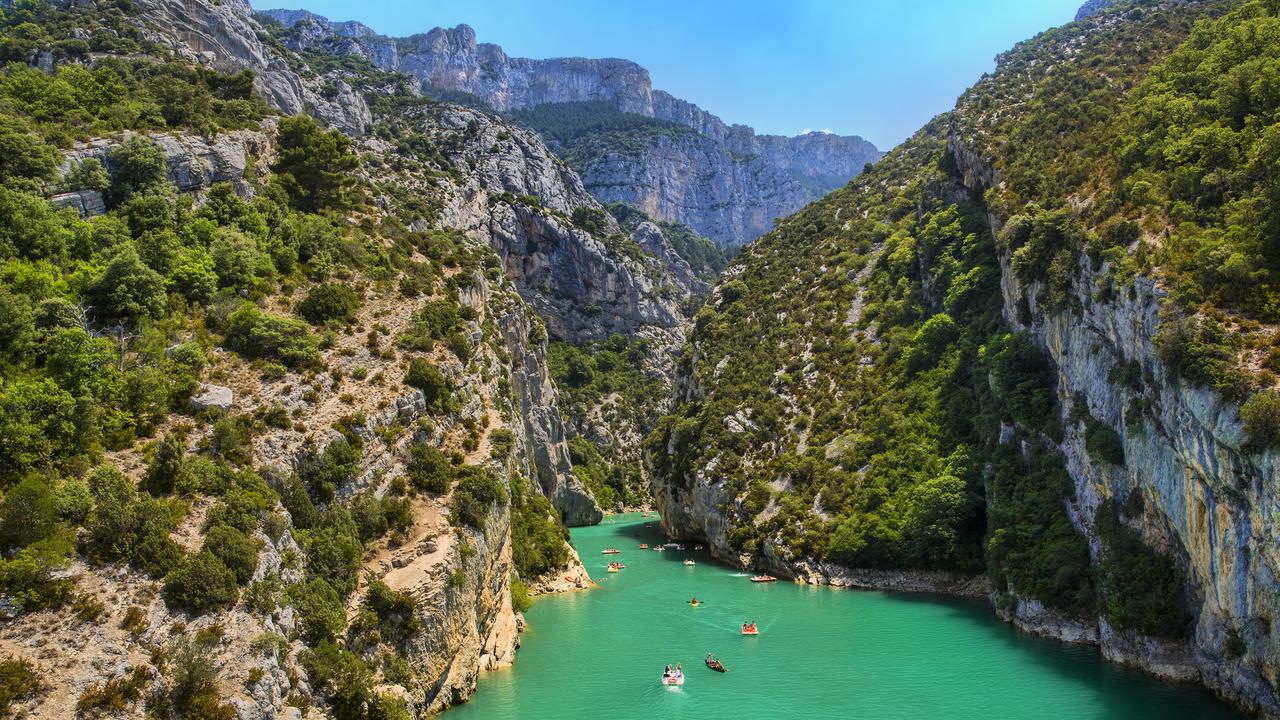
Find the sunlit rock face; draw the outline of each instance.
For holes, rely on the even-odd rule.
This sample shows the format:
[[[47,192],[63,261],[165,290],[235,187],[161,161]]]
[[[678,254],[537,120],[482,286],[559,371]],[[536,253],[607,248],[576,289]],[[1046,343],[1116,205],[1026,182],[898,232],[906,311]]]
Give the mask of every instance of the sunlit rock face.
[[[293,30],[286,43],[293,49],[317,49],[365,58],[381,69],[401,71],[417,79],[425,92],[441,89],[469,94],[496,111],[522,110],[552,103],[607,102],[623,112],[664,120],[693,132],[643,137],[639,151],[633,146],[610,148],[591,158],[574,161],[588,191],[604,202],[627,202],[659,220],[684,223],[723,246],[743,244],[768,231],[776,218],[784,217],[846,182],[882,155],[874,145],[859,137],[817,131],[794,137],[758,135],[748,125],[730,125],[694,104],[652,88],[648,71],[631,61],[616,59],[553,58],[540,60],[510,57],[497,45],[477,42],[474,29],[464,24],[396,40],[375,34],[357,22],[334,22],[305,11],[267,10],[265,14]]]

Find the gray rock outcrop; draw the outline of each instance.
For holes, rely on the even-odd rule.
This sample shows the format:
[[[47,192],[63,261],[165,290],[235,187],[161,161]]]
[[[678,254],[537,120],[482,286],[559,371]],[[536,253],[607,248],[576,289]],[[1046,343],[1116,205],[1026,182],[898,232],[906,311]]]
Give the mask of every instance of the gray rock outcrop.
[[[759,135],[746,125],[730,125],[694,104],[652,88],[648,71],[631,61],[615,59],[554,58],[539,60],[509,57],[498,45],[477,42],[475,31],[465,24],[397,40],[378,35],[357,22],[332,22],[307,11],[268,10],[263,13],[290,29],[285,42],[294,50],[315,49],[365,58],[381,69],[405,72],[418,80],[425,92],[437,88],[471,94],[497,111],[521,110],[547,104],[604,101],[623,111],[668,121],[695,131],[675,139],[662,135],[646,138],[643,150],[608,152],[575,166],[592,194],[602,200],[631,203],[659,220],[684,223],[724,246],[746,243],[770,229],[774,218],[787,216],[812,200],[844,184],[881,155],[875,146],[859,137],[816,132],[794,137]]]
[[[275,120],[264,121],[262,130],[240,130],[221,133],[211,138],[182,133],[146,133],[146,137],[156,144],[164,154],[168,167],[168,177],[180,192],[196,194],[198,200],[214,183],[230,182],[241,196],[251,195],[256,182],[266,175],[268,159],[272,156]],[[79,144],[64,152],[60,173],[63,177],[77,164],[88,158],[98,159],[109,172],[115,169],[111,151],[132,137],[132,132],[120,136]],[[54,202],[76,208],[84,216],[102,214],[106,209],[100,193],[92,190],[59,194]]]
[[[202,384],[193,395],[190,400],[191,408],[198,412],[213,409],[224,411],[230,410],[234,403],[234,392],[229,388],[224,386],[208,384]]]
[[[270,104],[287,114],[296,114],[305,110],[338,128],[354,134],[363,134],[372,117],[364,100],[339,78],[328,78],[333,84],[334,92],[322,92],[320,82],[303,80],[265,40],[247,0],[222,0],[218,2],[193,2],[186,0],[141,0],[138,4],[145,34],[150,40],[169,47],[180,56],[224,72],[237,72],[246,68],[255,72],[255,87]]]

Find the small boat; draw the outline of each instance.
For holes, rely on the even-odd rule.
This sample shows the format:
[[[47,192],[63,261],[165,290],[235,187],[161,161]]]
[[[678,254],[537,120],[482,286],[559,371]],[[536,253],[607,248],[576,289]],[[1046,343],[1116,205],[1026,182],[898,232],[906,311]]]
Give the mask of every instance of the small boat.
[[[695,565],[695,561],[691,559],[688,559],[684,560],[684,565],[689,566],[691,566]]]
[[[698,544],[694,546],[694,551],[699,551],[703,550],[703,546],[700,544]]]
[[[662,546],[658,546],[653,548],[655,552],[662,552],[666,549]]]
[[[684,683],[684,677],[682,673],[675,673],[677,674],[668,675],[664,674],[661,679],[661,683],[666,686],[682,686]]]
[[[747,636],[759,636],[758,626],[754,623],[744,623],[742,629],[742,635]]]
[[[621,551],[615,548],[607,548],[602,550],[602,554],[611,555],[616,554],[620,554]]]
[[[707,667],[717,672],[726,673],[727,669],[722,664],[719,660],[711,655],[708,655],[705,660]]]
[[[750,577],[750,581],[754,583],[763,583],[774,582],[778,579],[767,574],[765,575],[758,575]]]
[[[641,543],[639,547],[641,550],[645,550],[649,549],[649,545],[646,543]]]

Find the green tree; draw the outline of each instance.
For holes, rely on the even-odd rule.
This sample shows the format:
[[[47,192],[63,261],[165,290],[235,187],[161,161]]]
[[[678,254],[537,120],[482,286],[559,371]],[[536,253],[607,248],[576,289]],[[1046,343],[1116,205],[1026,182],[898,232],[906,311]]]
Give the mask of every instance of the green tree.
[[[200,614],[212,610],[232,606],[238,597],[236,577],[233,571],[227,568],[223,562],[210,552],[203,551],[186,556],[165,579],[162,593],[166,603],[171,609],[184,610]]]
[[[109,154],[109,160],[112,167],[111,187],[107,195],[108,204],[112,207],[119,205],[134,195],[166,180],[168,171],[167,161],[161,149],[153,140],[140,136],[136,136],[112,149]]]
[[[304,636],[310,644],[314,644],[327,640],[333,640],[341,633],[346,624],[346,608],[338,594],[327,581],[321,578],[313,578],[303,586],[299,587],[295,601]]]
[[[101,276],[85,293],[92,303],[94,314],[106,321],[118,321],[133,325],[142,320],[159,318],[168,306],[164,278],[141,261],[136,250],[130,247],[120,252],[111,262]]]
[[[297,307],[298,314],[312,324],[321,325],[330,322],[348,323],[354,320],[361,303],[361,297],[349,287],[336,283],[326,283],[313,287]]]
[[[422,391],[428,411],[437,414],[447,412],[451,406],[453,387],[452,382],[441,373],[433,363],[423,358],[414,357],[411,361],[404,377],[404,383]]]
[[[207,532],[202,548],[222,561],[224,565],[232,571],[238,583],[242,585],[249,581],[256,570],[258,562],[259,543],[237,528],[224,524],[213,525]]]
[[[18,179],[51,180],[62,158],[60,153],[37,136],[24,131],[10,116],[0,116],[4,122],[0,123],[0,182],[10,182]]]
[[[410,481],[415,488],[437,495],[448,493],[454,477],[454,469],[447,456],[436,447],[423,443],[417,443],[409,445],[406,469]]]
[[[0,548],[21,548],[41,540],[52,534],[57,525],[53,490],[45,479],[36,475],[31,475],[22,480],[19,484],[7,490],[0,505]]]
[[[281,120],[277,140],[277,161],[272,167],[279,177],[295,208],[309,212],[316,212],[327,209],[339,210],[348,206],[351,192],[355,185],[354,172],[359,166],[359,158],[352,152],[350,140],[338,131],[322,129],[311,116],[299,115]]]

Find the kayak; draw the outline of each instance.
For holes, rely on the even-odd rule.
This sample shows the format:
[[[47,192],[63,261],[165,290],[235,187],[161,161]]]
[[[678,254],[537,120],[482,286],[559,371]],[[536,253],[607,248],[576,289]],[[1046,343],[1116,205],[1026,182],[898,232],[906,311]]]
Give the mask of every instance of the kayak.
[[[775,577],[768,575],[757,575],[750,578],[751,582],[758,583],[774,582],[777,580]]]

